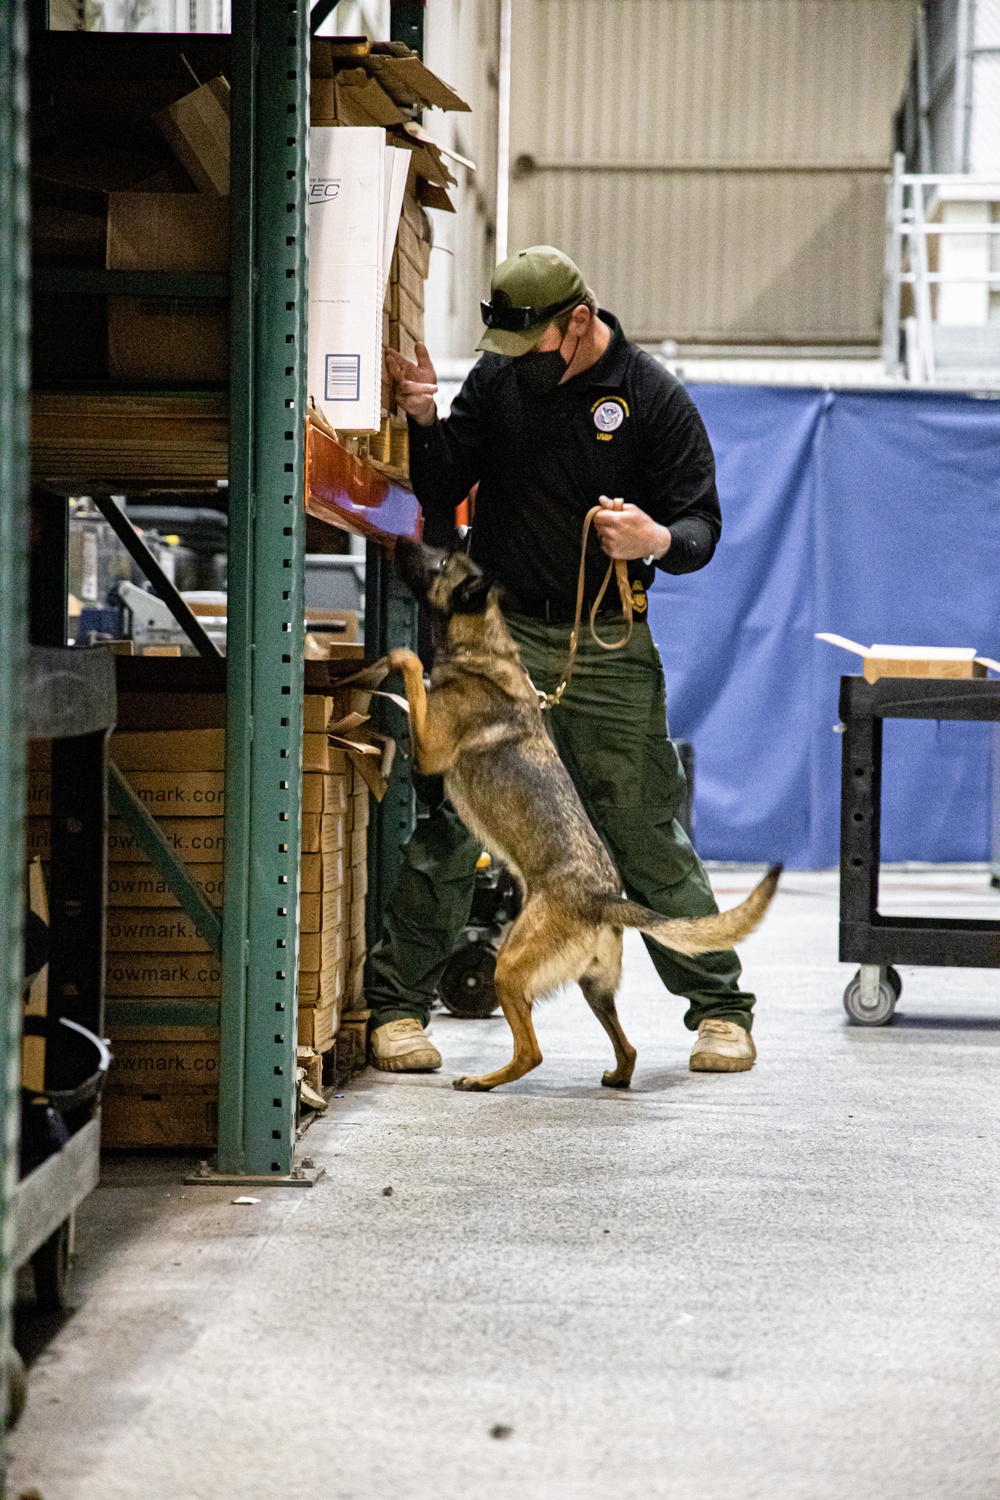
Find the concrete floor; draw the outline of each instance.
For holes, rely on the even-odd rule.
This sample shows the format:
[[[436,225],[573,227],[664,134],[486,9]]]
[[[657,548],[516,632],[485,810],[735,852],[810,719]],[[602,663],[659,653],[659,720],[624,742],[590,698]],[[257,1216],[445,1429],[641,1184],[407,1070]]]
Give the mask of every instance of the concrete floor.
[[[847,1028],[839,997],[850,971],[836,962],[836,878],[789,873],[767,925],[744,949],[748,974],[758,993],[758,1066],[749,1076],[690,1075],[680,1004],[662,995],[640,943],[630,944],[620,1011],[640,1056],[634,1089],[622,1095],[597,1086],[610,1050],[575,991],[541,1007],[537,1023],[546,1063],[531,1077],[492,1096],[454,1094],[450,1076],[494,1065],[509,1049],[504,1022],[435,1021],[446,1074],[421,1080],[364,1075],[306,1138],[328,1175],[314,1191],[265,1190],[256,1206],[234,1207],[232,1190],[182,1187],[179,1162],[116,1160],[80,1217],[74,1313],[34,1362],[28,1411],[15,1438],[9,1497],[35,1486],[45,1500],[749,1500],[992,1500],[1000,1494],[997,1078],[1000,996],[996,973],[907,970],[897,1023],[882,1031]],[[982,871],[940,870],[885,877],[884,907],[997,915]],[[748,874],[722,869],[715,878],[724,905],[749,887]]]

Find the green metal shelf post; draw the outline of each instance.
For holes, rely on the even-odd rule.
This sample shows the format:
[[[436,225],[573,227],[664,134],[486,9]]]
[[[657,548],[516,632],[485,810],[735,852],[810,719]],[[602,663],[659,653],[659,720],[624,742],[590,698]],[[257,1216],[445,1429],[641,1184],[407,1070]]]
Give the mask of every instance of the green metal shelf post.
[[[27,24],[22,0],[9,0],[0,6],[0,240],[0,1134],[3,1143],[0,1170],[0,1414],[6,1431],[9,1362],[11,1357],[12,1245],[11,1201],[18,1174],[19,1099],[23,910],[25,729],[23,691],[26,668],[29,359],[28,355],[29,277],[27,161]]]
[[[309,16],[307,0],[233,0],[232,130],[231,390],[226,858],[223,939],[219,1147],[215,1180],[225,1176],[288,1183],[309,1180],[293,1173],[296,1084],[298,925],[304,629],[304,531],[303,483],[306,374]]]

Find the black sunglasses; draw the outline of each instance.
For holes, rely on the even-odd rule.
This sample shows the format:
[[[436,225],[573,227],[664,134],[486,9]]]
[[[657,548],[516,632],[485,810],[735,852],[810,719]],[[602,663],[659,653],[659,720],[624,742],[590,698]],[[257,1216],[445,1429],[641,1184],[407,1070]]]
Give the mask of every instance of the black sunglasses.
[[[487,328],[495,328],[507,331],[523,332],[550,322],[553,317],[580,303],[583,299],[577,295],[546,307],[513,306],[504,292],[496,292],[492,301],[481,301],[481,311],[483,322]]]

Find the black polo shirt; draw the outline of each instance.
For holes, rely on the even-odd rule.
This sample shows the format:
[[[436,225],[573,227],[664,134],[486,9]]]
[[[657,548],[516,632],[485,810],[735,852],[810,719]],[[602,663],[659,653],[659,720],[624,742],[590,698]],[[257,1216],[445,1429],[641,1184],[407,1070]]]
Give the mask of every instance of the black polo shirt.
[[[681,384],[652,358],[626,339],[616,318],[602,310],[600,317],[613,329],[610,345],[595,365],[542,398],[525,396],[517,382],[514,359],[487,353],[473,366],[447,417],[426,428],[410,422],[411,478],[425,516],[425,539],[447,545],[454,528],[454,509],[478,482],[470,550],[474,559],[505,588],[508,607],[556,620],[573,617],[583,518],[602,494],[633,503],[672,531],[672,546],[657,566],[672,574],[694,571],[709,563],[722,529],[713,454],[702,420]],[[595,597],[609,562],[592,530],[587,563],[587,601]],[[638,604],[654,575],[654,566],[638,561],[628,564]]]

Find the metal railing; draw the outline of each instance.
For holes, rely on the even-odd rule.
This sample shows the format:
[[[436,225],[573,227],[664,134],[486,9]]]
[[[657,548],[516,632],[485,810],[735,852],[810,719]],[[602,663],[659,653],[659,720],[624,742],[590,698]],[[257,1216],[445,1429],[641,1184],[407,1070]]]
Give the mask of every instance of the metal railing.
[[[958,284],[1000,287],[1000,269],[957,273],[930,269],[929,237],[992,236],[1000,235],[1000,222],[970,223],[933,222],[928,219],[927,194],[944,188],[981,189],[984,201],[1000,201],[1000,176],[977,176],[969,174],[907,173],[903,153],[897,153],[888,192],[883,325],[883,359],[887,374],[903,374],[904,359],[901,354],[902,290],[907,284],[913,287],[915,337],[904,361],[910,377],[922,383],[933,383],[939,375],[934,333],[935,323],[932,287]]]

